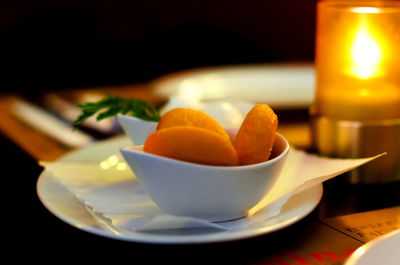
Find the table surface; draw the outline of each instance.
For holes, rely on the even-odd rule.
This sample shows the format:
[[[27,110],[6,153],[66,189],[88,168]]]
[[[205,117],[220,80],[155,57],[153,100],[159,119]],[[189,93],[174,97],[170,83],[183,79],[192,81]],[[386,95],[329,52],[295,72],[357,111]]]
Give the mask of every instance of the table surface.
[[[69,149],[33,130],[20,122],[11,115],[9,109],[14,97],[20,95],[3,95],[0,99],[0,127],[2,134],[0,138],[1,148],[6,152],[3,175],[3,203],[6,207],[5,216],[8,225],[4,227],[9,241],[8,247],[34,251],[36,260],[46,262],[57,262],[61,260],[69,262],[92,261],[125,261],[143,264],[144,258],[149,265],[161,262],[184,263],[229,264],[311,264],[310,260],[300,257],[298,253],[313,253],[323,246],[332,244],[329,233],[341,233],[328,231],[327,218],[368,211],[377,210],[400,205],[400,183],[365,185],[354,185],[347,182],[345,174],[324,183],[324,194],[320,204],[312,213],[298,223],[278,232],[249,239],[225,243],[186,245],[162,245],[125,242],[98,236],[77,229],[61,221],[50,213],[41,203],[36,194],[36,183],[42,169],[37,163],[38,160],[54,160],[63,155]],[[307,110],[281,111],[276,111],[280,119],[280,131],[294,146],[305,147],[309,146],[308,114]],[[69,91],[69,95],[92,92],[109,93],[117,95],[141,98],[153,103],[160,103],[164,100],[151,94],[145,85],[131,85],[133,86],[115,87]],[[314,264],[343,264],[345,258],[337,260],[325,260],[314,257]],[[345,239],[354,240],[350,244],[353,248],[365,243],[356,239]],[[284,260],[282,255],[289,259]],[[13,257],[18,259],[23,257]]]

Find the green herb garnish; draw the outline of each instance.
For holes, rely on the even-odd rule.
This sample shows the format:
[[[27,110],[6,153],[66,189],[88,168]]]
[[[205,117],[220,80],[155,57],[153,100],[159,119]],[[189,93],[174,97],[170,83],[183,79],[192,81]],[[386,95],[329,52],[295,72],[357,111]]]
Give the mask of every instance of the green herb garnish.
[[[137,99],[127,99],[119,97],[113,96],[105,96],[107,97],[98,102],[91,102],[79,105],[77,106],[83,111],[74,123],[74,128],[81,126],[85,120],[102,110],[105,109],[104,111],[99,113],[96,118],[97,121],[103,120],[103,119],[114,116],[118,114],[130,115],[146,121],[160,121],[160,113],[158,109],[154,106],[144,101]]]

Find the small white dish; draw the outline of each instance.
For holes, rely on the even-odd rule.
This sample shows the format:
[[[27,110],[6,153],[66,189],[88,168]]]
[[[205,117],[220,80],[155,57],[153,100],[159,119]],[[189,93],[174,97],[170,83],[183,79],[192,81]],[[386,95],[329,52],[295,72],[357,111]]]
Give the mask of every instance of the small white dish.
[[[246,216],[248,211],[259,202],[269,191],[279,176],[285,162],[290,146],[283,136],[277,134],[272,151],[273,157],[268,161],[256,164],[244,166],[210,166],[186,162],[168,158],[144,152],[142,146],[137,146],[127,149],[121,149],[121,153],[144,189],[160,208],[166,213],[179,216],[188,216],[207,220],[213,222],[232,220]]]
[[[125,133],[131,140],[135,145],[143,145],[145,141],[150,134],[155,131],[158,123],[157,122],[153,122],[145,121],[141,119],[134,117],[126,115],[117,115],[117,120],[123,129]]]
[[[362,246],[355,251],[346,262],[345,265],[375,265],[379,264],[390,265],[396,265],[400,264],[400,229],[396,230],[371,241]]]
[[[225,98],[234,98],[257,103],[265,103],[276,109],[309,108],[314,100],[315,74],[314,65],[309,63],[281,63],[279,64],[258,64],[226,66],[221,66],[193,69],[170,74],[162,77],[154,81],[151,86],[155,94],[168,98],[175,96],[199,100],[211,100]]]

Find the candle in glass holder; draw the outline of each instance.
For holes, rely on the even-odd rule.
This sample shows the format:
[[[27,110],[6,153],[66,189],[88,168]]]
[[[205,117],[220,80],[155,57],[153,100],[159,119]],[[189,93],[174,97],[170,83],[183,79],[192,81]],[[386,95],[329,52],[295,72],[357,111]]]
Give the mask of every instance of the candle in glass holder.
[[[350,172],[349,179],[351,183],[371,183],[400,181],[400,1],[391,1],[385,0],[377,1],[331,0],[319,2],[317,10],[316,63],[316,93],[315,102],[311,110],[312,147],[321,154],[342,157],[363,157],[375,155],[381,153],[388,153],[385,157]]]
[[[315,111],[319,115],[341,120],[364,121],[400,118],[400,2],[386,1],[323,1],[318,3],[316,62],[317,71]]]

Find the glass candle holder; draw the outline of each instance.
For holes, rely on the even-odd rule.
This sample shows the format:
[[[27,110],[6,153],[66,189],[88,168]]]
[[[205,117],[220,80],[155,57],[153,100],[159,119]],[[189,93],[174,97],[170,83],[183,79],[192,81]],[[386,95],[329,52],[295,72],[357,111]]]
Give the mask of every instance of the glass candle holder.
[[[386,157],[356,172],[357,176],[352,178],[354,182],[383,182],[400,180],[400,23],[400,1],[349,1],[322,1],[318,3],[317,12],[316,59],[316,100],[311,110],[313,128],[312,132],[314,147],[322,154],[344,157],[362,157],[387,152]]]

